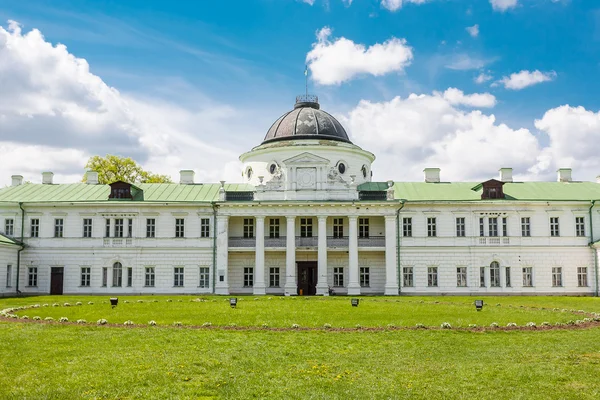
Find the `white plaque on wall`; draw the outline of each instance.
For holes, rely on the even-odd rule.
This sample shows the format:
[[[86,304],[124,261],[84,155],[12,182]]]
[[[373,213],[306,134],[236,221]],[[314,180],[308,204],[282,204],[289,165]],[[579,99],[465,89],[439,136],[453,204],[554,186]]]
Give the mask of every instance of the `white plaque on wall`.
[[[301,167],[297,169],[296,174],[296,178],[297,188],[300,190],[316,190],[316,168],[314,167],[311,168],[307,167]]]

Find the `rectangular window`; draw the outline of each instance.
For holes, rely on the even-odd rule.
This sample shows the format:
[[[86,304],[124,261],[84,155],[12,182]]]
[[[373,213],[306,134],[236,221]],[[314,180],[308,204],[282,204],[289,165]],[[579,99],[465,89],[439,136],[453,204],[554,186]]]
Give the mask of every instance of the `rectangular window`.
[[[485,228],[484,223],[484,219],[485,218],[481,217],[479,219],[480,237],[484,237],[485,236],[485,232],[484,230]]]
[[[485,267],[480,267],[480,287],[486,287],[485,271]]]
[[[92,236],[92,219],[90,218],[87,218],[83,219],[83,237],[86,238],[91,238]]]
[[[154,287],[155,285],[155,267],[145,267],[145,287]]]
[[[488,219],[488,226],[489,230],[488,231],[488,235],[491,237],[497,237],[498,235],[498,218],[496,217],[491,217],[489,218]]]
[[[175,267],[174,270],[174,287],[183,287],[184,285],[184,268],[182,267]]]
[[[36,267],[29,267],[28,270],[28,286],[32,287],[36,287],[38,283],[38,268]]]
[[[334,267],[333,278],[333,282],[335,287],[343,287],[344,285],[344,268],[342,267]]]
[[[6,276],[6,287],[9,288],[12,286],[12,265],[10,264],[7,265]]]
[[[438,268],[436,267],[428,267],[428,287],[437,287],[438,285]]]
[[[244,287],[253,287],[254,277],[254,268],[252,267],[244,267]]]
[[[147,218],[146,221],[146,237],[149,238],[155,238],[156,232],[156,220],[153,218]]]
[[[576,222],[576,236],[581,237],[585,237],[585,218],[583,217],[577,217],[575,218]]]
[[[407,218],[403,218],[403,236],[406,237],[412,237],[412,218],[410,217],[405,217]]]
[[[414,278],[413,271],[413,267],[403,267],[403,286],[406,287],[413,287],[414,285],[414,281],[413,276]]]
[[[490,266],[490,286],[493,287],[500,287],[500,265],[496,262],[492,262]]]
[[[511,287],[511,271],[510,267],[506,267],[505,270],[505,277],[506,287]]]
[[[102,287],[106,287],[107,286],[108,274],[108,269],[107,267],[103,267],[102,270]]]
[[[550,220],[550,232],[552,237],[556,237],[560,236],[559,231],[559,218],[557,217],[551,217]]]
[[[4,230],[5,234],[9,236],[13,236],[14,234],[14,219],[5,219],[5,228]]]
[[[128,219],[128,224],[127,237],[130,238],[133,236],[133,221],[132,219]]]
[[[124,221],[122,218],[118,218],[114,220],[114,237],[117,238],[122,238],[123,236],[123,230],[124,226],[123,225]]]
[[[428,237],[436,237],[437,233],[436,232],[436,218],[434,217],[428,217],[427,220],[427,225]]]
[[[363,287],[369,287],[370,285],[370,268],[368,267],[360,267],[360,286]]]
[[[588,285],[587,267],[578,267],[577,270],[578,286],[581,287],[587,287]]]
[[[89,287],[91,283],[91,268],[89,267],[81,267],[81,276],[80,285],[83,287]]]
[[[532,287],[533,285],[532,267],[525,267],[522,269],[523,273],[523,286],[526,287]]]
[[[111,220],[107,218],[105,221],[105,236],[106,238],[110,237],[111,225]]]
[[[184,238],[185,236],[185,230],[184,219],[182,218],[176,218],[175,223],[175,237],[178,238]]]
[[[280,285],[280,268],[278,267],[271,267],[269,270],[269,287],[279,287]]]
[[[31,219],[30,224],[30,235],[32,238],[36,238],[39,237],[39,229],[40,223],[39,219],[35,218],[37,219]]]
[[[301,218],[300,221],[300,236],[303,237],[312,237],[313,235],[313,231],[312,229],[313,227],[312,222],[313,224],[312,218]]]
[[[508,235],[507,218],[508,217],[503,217],[502,220],[502,235],[503,237],[507,237]]]
[[[252,218],[244,218],[243,221],[243,237],[246,238],[254,238],[254,219]]]
[[[121,287],[122,285],[122,274],[123,270],[122,265],[120,262],[116,262],[113,266],[112,285],[114,287]]]
[[[562,285],[562,267],[552,267],[552,286],[555,287],[561,287]]]
[[[457,267],[457,286],[460,287],[466,287],[467,285],[467,268],[465,267]]]
[[[459,217],[457,218],[456,219],[456,236],[459,237],[465,237],[465,218],[463,217]]]
[[[359,238],[369,238],[369,218],[359,218],[358,221],[358,228]]]
[[[280,236],[280,219],[278,218],[270,218],[269,223],[269,237],[272,238],[279,238]]]
[[[333,221],[333,237],[336,238],[343,238],[344,236],[344,231],[343,218],[334,218]]]
[[[208,218],[201,218],[200,222],[201,224],[201,228],[200,237],[203,238],[209,238],[210,236],[210,219]]]
[[[529,237],[531,236],[530,223],[530,217],[522,217],[521,220],[521,224],[522,236],[525,237]]]
[[[63,219],[55,219],[54,230],[54,237],[57,238],[61,238],[63,237],[63,233],[64,221]]]
[[[210,275],[210,271],[209,267],[200,267],[199,270],[199,287],[202,288],[209,288],[210,284],[210,279],[209,281]]]
[[[132,287],[133,275],[133,269],[130,267],[128,267],[127,270],[127,287]]]

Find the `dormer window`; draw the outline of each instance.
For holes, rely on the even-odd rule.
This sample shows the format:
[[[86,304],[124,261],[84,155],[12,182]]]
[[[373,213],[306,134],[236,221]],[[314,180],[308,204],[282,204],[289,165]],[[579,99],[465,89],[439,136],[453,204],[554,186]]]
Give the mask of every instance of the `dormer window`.
[[[123,181],[118,181],[110,184],[111,189],[109,199],[115,199],[124,200],[122,199],[132,200],[136,194],[139,196],[141,190],[135,186]]]
[[[503,188],[504,182],[499,181],[494,179],[481,183],[482,192],[481,199],[504,199],[505,197],[503,192]]]

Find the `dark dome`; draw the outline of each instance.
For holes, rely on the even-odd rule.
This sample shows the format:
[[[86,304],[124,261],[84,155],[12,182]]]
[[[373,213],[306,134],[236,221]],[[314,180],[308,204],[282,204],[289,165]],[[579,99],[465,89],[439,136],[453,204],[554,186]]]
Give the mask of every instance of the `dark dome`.
[[[271,126],[266,135],[263,143],[279,140],[304,139],[324,139],[341,141],[351,143],[345,130],[339,122],[332,116],[325,111],[321,110],[316,96],[298,96],[293,110],[288,112],[282,116]]]

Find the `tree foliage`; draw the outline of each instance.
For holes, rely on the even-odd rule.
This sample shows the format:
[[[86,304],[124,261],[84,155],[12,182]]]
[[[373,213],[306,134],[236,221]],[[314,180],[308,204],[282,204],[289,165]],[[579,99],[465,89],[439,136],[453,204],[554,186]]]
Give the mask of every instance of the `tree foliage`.
[[[122,157],[114,155],[106,155],[106,157],[94,156],[89,159],[85,166],[87,170],[98,172],[98,180],[100,184],[109,184],[118,181],[122,181],[134,184],[137,183],[170,183],[172,182],[169,176],[165,175],[154,174],[150,171],[146,171],[132,159],[128,157]],[[82,181],[86,181],[85,174]]]

